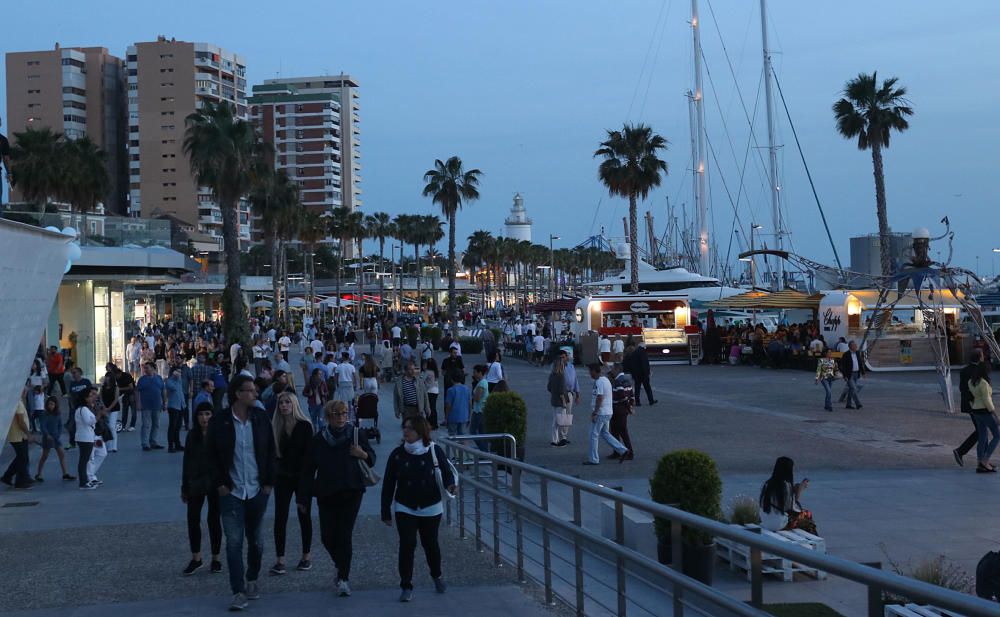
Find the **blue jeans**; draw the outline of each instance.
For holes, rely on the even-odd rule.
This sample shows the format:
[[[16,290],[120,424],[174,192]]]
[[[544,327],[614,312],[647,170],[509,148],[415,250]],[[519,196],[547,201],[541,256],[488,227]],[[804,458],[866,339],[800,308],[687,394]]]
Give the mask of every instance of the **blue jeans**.
[[[467,435],[467,428],[468,424],[463,422],[447,422],[447,430],[449,436],[462,435]]]
[[[847,383],[848,388],[847,393],[847,406],[853,406],[860,407],[861,403],[858,397],[858,381],[861,373],[855,372],[848,378]]]
[[[612,416],[608,415],[598,415],[593,421],[590,436],[590,443],[589,462],[594,463],[599,463],[600,459],[598,451],[599,440],[602,438],[619,454],[623,454],[627,452],[627,448],[610,433],[609,429],[610,421]]]
[[[978,439],[977,444],[977,458],[979,462],[987,462],[1000,442],[1000,428],[993,413],[985,412],[987,413],[973,412],[971,415],[976,426]],[[992,439],[988,440],[987,432],[992,433]]]
[[[315,405],[309,404],[308,409],[314,432],[319,432],[323,427],[323,405]]]
[[[833,381],[830,379],[822,379],[820,383],[821,383],[824,389],[825,393],[825,399],[824,408],[828,410],[832,410],[832,387]]]
[[[469,428],[469,434],[474,435],[483,433],[483,414],[481,413],[472,413],[471,416]],[[476,445],[481,451],[489,451],[489,444],[487,440],[475,440]]]
[[[141,410],[141,419],[140,434],[142,447],[147,448],[153,445],[158,445],[156,439],[159,421],[159,414],[162,410],[158,409],[154,410],[145,408]]]
[[[267,506],[268,496],[261,489],[256,496],[245,501],[231,495],[221,496],[219,500],[220,515],[226,541],[226,557],[232,594],[246,592],[246,581],[256,581],[261,568],[263,549],[261,538],[262,519]],[[243,553],[243,544],[244,536],[248,542],[246,571],[244,570]]]

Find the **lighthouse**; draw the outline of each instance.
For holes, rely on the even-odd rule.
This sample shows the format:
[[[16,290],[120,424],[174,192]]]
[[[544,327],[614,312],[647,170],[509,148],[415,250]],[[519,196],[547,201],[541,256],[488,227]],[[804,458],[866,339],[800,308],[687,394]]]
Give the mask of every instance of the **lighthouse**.
[[[504,236],[520,241],[531,241],[531,231],[532,221],[528,217],[523,204],[523,199],[518,192],[513,199],[513,204],[510,214],[505,220],[505,227]]]

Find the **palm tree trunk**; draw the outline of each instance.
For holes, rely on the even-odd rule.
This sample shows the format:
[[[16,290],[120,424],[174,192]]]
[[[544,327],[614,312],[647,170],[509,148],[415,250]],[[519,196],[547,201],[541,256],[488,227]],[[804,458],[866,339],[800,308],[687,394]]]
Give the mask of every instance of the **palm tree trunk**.
[[[421,266],[419,252],[420,243],[414,243],[416,274],[416,283],[418,310],[422,312],[421,285]]]
[[[871,141],[871,147],[876,195],[877,215],[879,231],[881,268],[883,276],[889,276],[893,270],[893,261],[890,238],[890,229],[888,221],[884,177],[883,162],[880,143],[876,139]]]
[[[638,243],[637,228],[637,201],[636,196],[633,192],[629,197],[629,234],[630,256],[630,273],[631,283],[630,287],[631,293],[635,294],[639,293]]]
[[[363,254],[363,238],[358,238],[358,263],[359,267],[356,271],[358,291],[359,300],[357,306],[357,322],[360,327],[364,313],[364,277]]]
[[[335,310],[337,310],[339,315],[341,293],[342,271],[344,256],[344,246],[346,242],[344,238],[340,238],[338,253],[338,259],[336,279],[336,297]]]
[[[271,316],[274,324],[280,324],[279,320],[280,312],[279,308],[278,283],[281,275],[279,267],[277,233],[272,231],[271,246],[271,264],[272,286]]]
[[[247,321],[242,298],[240,275],[240,256],[237,221],[237,204],[228,200],[224,201],[220,199],[220,208],[222,212],[223,236],[226,266],[226,282],[222,300],[223,316],[223,330],[227,345],[237,341],[245,346],[248,342],[248,334]]]
[[[385,272],[384,253],[384,245],[385,237],[379,237],[380,257],[379,263],[380,265],[379,288],[379,295],[380,309],[384,300],[384,276]]]
[[[288,267],[287,248],[283,240],[281,243],[281,253],[283,277],[283,284],[285,291],[283,299],[284,303],[284,318],[285,330],[289,329],[291,323],[289,303],[289,276]]]
[[[454,317],[456,313],[455,249],[456,243],[456,218],[457,206],[449,208],[449,235],[448,266],[448,308],[450,316]]]

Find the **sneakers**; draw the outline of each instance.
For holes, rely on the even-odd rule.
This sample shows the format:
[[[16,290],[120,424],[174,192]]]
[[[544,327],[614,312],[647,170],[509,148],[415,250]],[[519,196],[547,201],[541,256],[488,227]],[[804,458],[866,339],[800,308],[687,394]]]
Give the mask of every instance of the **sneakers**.
[[[411,602],[413,593],[412,589],[402,589],[400,596],[400,602]]]
[[[150,447],[151,449],[156,450],[160,450],[164,449],[164,446],[157,444],[151,444]]]
[[[37,475],[34,477],[34,481],[37,482],[41,483],[45,481],[41,475]]]
[[[233,596],[233,599],[229,607],[229,611],[240,611],[245,610],[248,606],[248,599],[245,593],[238,593]]]
[[[125,430],[128,432],[135,432],[136,428],[134,426],[131,426]]]
[[[151,451],[151,448],[148,446],[143,446],[142,449],[142,451],[147,452]]]
[[[342,580],[338,579],[336,583],[337,592],[338,596],[343,597],[349,597],[351,594],[351,588],[347,580]]]
[[[442,577],[433,578],[434,585],[437,593],[441,594],[445,593],[447,587]]]
[[[312,566],[311,561],[306,559],[302,559],[296,566],[296,570],[303,571],[307,571],[311,570]]]
[[[221,562],[217,560],[212,560],[210,568],[210,573],[217,574],[222,572],[222,566]]]
[[[62,479],[65,480],[77,480],[76,476],[66,473],[68,474],[63,474]]]
[[[559,443],[555,442],[550,442],[550,446],[553,447],[559,447]]]
[[[591,461],[587,460],[589,461],[583,461],[582,465],[593,466],[600,465],[598,464],[600,463]]]
[[[571,442],[567,439],[564,439],[559,442],[559,446],[562,447],[569,445],[570,445]]]
[[[203,567],[203,561],[199,560],[194,560],[192,559],[182,573],[183,576],[189,576],[193,574],[198,570]]]
[[[276,563],[269,571],[270,574],[274,576],[278,576],[287,574],[286,566],[282,563]]]
[[[79,486],[79,490],[95,490],[97,489],[97,485],[87,482],[89,483]]]
[[[964,466],[963,456],[959,453],[958,449],[954,449],[953,451],[953,455],[956,462],[960,467]]]
[[[257,581],[247,581],[246,588],[246,594],[247,599],[252,600],[256,600],[260,598],[260,595]]]

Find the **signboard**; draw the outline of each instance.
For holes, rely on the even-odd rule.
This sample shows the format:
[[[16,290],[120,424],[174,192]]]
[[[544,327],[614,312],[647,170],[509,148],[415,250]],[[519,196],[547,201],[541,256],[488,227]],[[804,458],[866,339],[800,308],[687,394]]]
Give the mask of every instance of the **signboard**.
[[[644,302],[634,302],[629,305],[629,310],[634,313],[644,313],[649,311],[650,307],[648,303]]]
[[[576,307],[575,312],[575,318],[578,323],[582,323],[584,317],[583,313],[583,309],[580,307]]]
[[[899,357],[900,363],[904,365],[909,365],[913,363],[912,350],[912,340],[904,339],[900,340]]]

